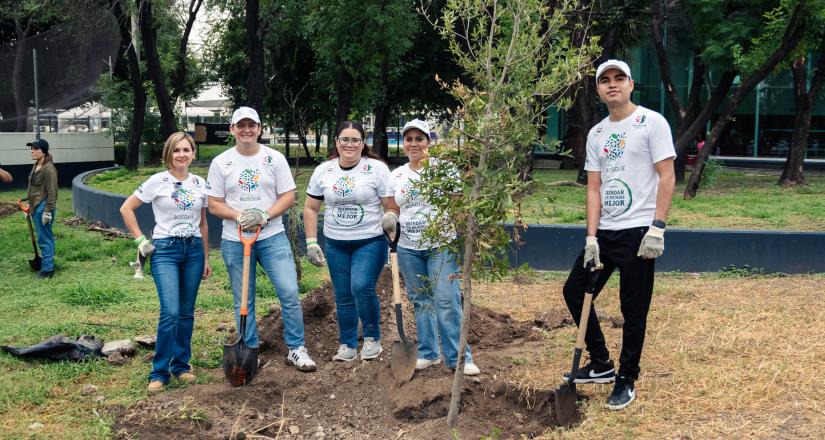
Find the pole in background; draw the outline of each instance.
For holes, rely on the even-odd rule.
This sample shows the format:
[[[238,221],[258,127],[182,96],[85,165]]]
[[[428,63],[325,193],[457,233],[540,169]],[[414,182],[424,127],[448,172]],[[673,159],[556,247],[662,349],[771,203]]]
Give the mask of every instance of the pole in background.
[[[37,50],[33,49],[32,53],[33,57],[33,71],[34,87],[35,121],[35,135],[36,139],[40,139],[39,109],[39,95],[38,80],[37,57]]]

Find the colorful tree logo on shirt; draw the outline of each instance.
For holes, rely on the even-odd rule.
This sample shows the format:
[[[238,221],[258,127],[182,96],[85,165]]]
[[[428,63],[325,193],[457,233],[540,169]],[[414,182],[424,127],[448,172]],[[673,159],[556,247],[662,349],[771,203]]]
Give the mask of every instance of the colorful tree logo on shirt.
[[[240,174],[238,179],[238,183],[242,190],[250,193],[257,189],[259,185],[260,175],[261,177],[260,171],[257,169],[253,170],[249,169],[244,169]]]
[[[400,192],[401,196],[406,200],[415,200],[419,195],[419,191],[416,187],[415,183],[411,180],[409,180],[401,187]]]
[[[607,140],[603,149],[604,154],[608,160],[616,160],[620,158],[623,154],[626,143],[626,134],[624,133],[618,134],[613,132]]]
[[[174,202],[177,207],[182,210],[190,209],[194,205],[195,197],[195,192],[190,189],[181,188],[175,191],[177,193],[177,197],[174,198]]]
[[[342,176],[334,183],[332,189],[335,194],[340,197],[344,197],[348,196],[353,192],[355,185],[355,178],[350,176]]]

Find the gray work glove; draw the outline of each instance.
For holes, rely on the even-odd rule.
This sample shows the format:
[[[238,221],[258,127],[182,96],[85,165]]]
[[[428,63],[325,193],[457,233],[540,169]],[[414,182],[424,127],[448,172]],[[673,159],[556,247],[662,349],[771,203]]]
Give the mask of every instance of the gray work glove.
[[[317,239],[313,238],[306,238],[307,250],[307,258],[310,263],[318,267],[324,266],[326,262],[324,255],[320,247],[317,243]]]
[[[237,221],[243,230],[251,230],[260,224],[261,229],[268,223],[269,215],[265,212],[261,210],[252,208],[250,209],[244,210],[238,218]]]
[[[42,215],[41,221],[43,225],[48,225],[52,220],[52,216],[51,212],[44,212]]]
[[[396,233],[396,229],[398,222],[398,217],[393,211],[388,211],[383,215],[381,223],[382,228],[386,232],[389,237],[394,237]]]
[[[599,257],[600,251],[597,239],[595,236],[586,236],[586,243],[584,249],[584,256],[583,267],[587,268],[589,262],[592,262],[593,267],[601,267],[600,256]]]
[[[155,251],[155,247],[150,240],[145,237],[143,234],[142,236],[135,240],[139,251],[143,256],[147,258]]]
[[[648,231],[643,238],[640,245],[637,255],[638,256],[644,259],[654,259],[662,255],[664,250],[664,229],[651,225]]]

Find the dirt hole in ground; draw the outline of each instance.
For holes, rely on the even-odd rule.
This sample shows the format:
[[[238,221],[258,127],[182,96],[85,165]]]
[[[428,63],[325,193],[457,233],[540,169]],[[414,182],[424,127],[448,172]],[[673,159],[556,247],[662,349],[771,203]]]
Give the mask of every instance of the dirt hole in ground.
[[[114,430],[119,438],[161,439],[176,438],[207,439],[233,439],[260,436],[294,439],[429,439],[452,438],[446,426],[453,372],[442,364],[417,372],[411,381],[402,385],[397,384],[390,370],[389,352],[392,341],[398,340],[391,300],[392,285],[389,271],[385,270],[377,285],[382,308],[381,327],[384,352],[374,361],[335,362],[331,360],[339,345],[333,294],[329,284],[318,288],[303,299],[306,346],[319,367],[315,373],[302,373],[284,364],[286,350],[280,313],[277,309],[260,320],[261,356],[265,363],[252,385],[233,389],[224,380],[220,368],[210,372],[218,379],[213,383],[175,389],[153,396],[116,414]],[[502,438],[532,438],[557,425],[553,412],[553,390],[523,389],[507,381],[507,370],[513,368],[512,359],[522,358],[525,353],[542,353],[543,343],[535,321],[518,322],[504,314],[474,306],[469,340],[475,360],[483,372],[477,377],[465,377],[459,420],[459,438],[475,438],[498,435]],[[412,306],[405,300],[403,314],[406,333],[414,339],[415,329]],[[565,313],[556,311],[550,314],[564,317]]]

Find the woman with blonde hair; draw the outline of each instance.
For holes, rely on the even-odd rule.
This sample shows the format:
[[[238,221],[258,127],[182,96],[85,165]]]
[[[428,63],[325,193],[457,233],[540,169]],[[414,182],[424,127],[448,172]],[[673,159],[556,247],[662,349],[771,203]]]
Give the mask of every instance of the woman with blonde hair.
[[[208,259],[208,231],[206,217],[207,199],[204,179],[189,172],[189,167],[195,156],[195,143],[191,136],[183,132],[176,132],[166,140],[163,151],[163,160],[167,170],[152,175],[129,196],[120,209],[123,219],[141,254],[149,259],[160,302],[160,315],[157,330],[157,340],[152,370],[149,376],[148,393],[160,392],[173,374],[183,383],[194,383],[196,379],[190,364],[195,301],[201,280],[209,277],[212,272]],[[151,239],[147,239],[140,229],[134,211],[143,203],[151,203],[156,224]]]

